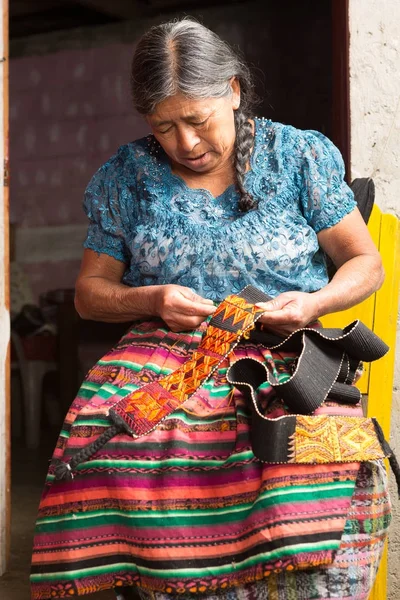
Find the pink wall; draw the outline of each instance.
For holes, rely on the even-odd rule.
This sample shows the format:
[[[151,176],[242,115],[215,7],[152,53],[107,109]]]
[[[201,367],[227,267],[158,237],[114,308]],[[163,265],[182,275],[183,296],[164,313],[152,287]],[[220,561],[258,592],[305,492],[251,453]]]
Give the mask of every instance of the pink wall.
[[[129,72],[132,49],[131,45],[114,44],[83,50],[67,50],[48,55],[23,57],[11,60],[10,75],[10,107],[11,221],[19,228],[86,224],[86,218],[81,207],[84,189],[94,172],[122,144],[146,134],[149,130],[140,117],[134,115],[130,102],[129,83]],[[73,287],[79,266],[79,260],[51,261],[51,248],[43,247],[44,261],[24,266],[36,295],[44,291],[61,287]]]
[[[130,104],[129,75],[132,44],[110,43],[96,48],[58,51],[52,54],[11,59],[10,73],[11,197],[11,218],[18,228],[53,227],[87,223],[81,206],[84,189],[96,169],[123,144],[146,134],[149,130],[142,119],[134,114]],[[248,61],[254,67],[259,81],[258,92],[262,100],[258,114],[303,128],[320,130],[330,136],[331,86],[330,5],[307,0],[301,3],[291,0],[289,13],[285,3],[264,4],[260,1],[258,7],[248,11],[233,7],[227,8],[223,21],[212,16],[205,22],[229,41],[243,50]],[[79,266],[79,259],[50,262],[52,249],[44,245],[41,261],[24,265],[36,295],[49,289],[73,286]]]

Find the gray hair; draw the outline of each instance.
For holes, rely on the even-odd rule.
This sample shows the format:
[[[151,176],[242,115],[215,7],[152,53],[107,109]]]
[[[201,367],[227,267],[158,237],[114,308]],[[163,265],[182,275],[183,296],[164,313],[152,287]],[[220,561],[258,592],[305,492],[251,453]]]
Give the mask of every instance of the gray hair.
[[[231,81],[235,76],[240,84],[241,95],[240,106],[234,113],[236,131],[235,152],[235,166],[237,185],[241,194],[240,205],[241,210],[248,210],[255,207],[255,202],[244,187],[244,176],[253,144],[252,127],[248,120],[255,102],[254,86],[249,68],[238,53],[216,34],[193,19],[185,18],[154,26],[145,33],[139,41],[133,56],[131,76],[131,86],[134,105],[140,114],[151,114],[158,103],[178,93],[193,99],[226,97],[232,93]]]

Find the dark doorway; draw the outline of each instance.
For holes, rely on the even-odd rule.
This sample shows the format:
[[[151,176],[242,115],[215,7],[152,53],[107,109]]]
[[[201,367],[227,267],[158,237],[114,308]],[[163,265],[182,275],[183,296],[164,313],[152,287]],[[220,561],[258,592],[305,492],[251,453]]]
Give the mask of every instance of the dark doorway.
[[[10,103],[11,115],[21,105],[10,125],[11,151],[11,215],[16,231],[16,256],[21,258],[21,266],[33,291],[34,301],[38,304],[40,294],[65,290],[52,298],[62,299],[55,311],[63,323],[59,330],[58,379],[47,382],[54,402],[59,401],[60,423],[55,423],[43,412],[40,446],[37,450],[26,450],[23,422],[13,440],[13,534],[10,573],[0,580],[0,596],[6,600],[18,600],[28,596],[28,572],[33,523],[48,459],[64,413],[90,360],[82,360],[82,355],[97,357],[118,338],[122,329],[81,323],[74,312],[70,290],[78,271],[80,246],[72,252],[70,243],[62,255],[66,228],[86,228],[86,220],[81,205],[84,188],[92,174],[120,145],[143,135],[144,125],[131,114],[128,87],[129,58],[134,41],[150,23],[184,13],[197,17],[234,45],[239,46],[256,73],[260,115],[304,129],[315,129],[330,137],[340,149],[348,167],[349,161],[348,35],[347,2],[312,0],[258,0],[251,2],[187,2],[155,0],[128,2],[131,8],[124,13],[121,2],[53,0],[41,3],[19,0],[10,5],[20,9],[11,22]],[[35,240],[42,238],[43,248],[36,246],[36,258],[17,248],[31,233]],[[36,127],[38,139],[44,139],[48,130],[61,132],[59,141],[49,137],[47,146],[32,148],[32,132]],[[94,67],[100,62],[110,85],[102,84]],[[47,247],[47,231],[51,230],[55,246]],[[99,132],[109,133],[109,147],[99,137]],[[122,80],[121,98],[111,92]],[[58,259],[50,261],[45,257],[56,250]],[[58,177],[64,182],[58,187],[51,187]],[[109,593],[104,593],[104,600],[113,596]],[[83,63],[87,71],[77,70]],[[84,134],[84,144],[78,144]]]

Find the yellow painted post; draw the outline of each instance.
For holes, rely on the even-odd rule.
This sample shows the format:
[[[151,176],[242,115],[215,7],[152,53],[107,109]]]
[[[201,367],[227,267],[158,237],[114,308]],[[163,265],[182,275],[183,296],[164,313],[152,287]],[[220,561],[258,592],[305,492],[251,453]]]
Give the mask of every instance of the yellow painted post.
[[[356,319],[361,320],[389,345],[390,349],[387,355],[378,361],[366,366],[366,371],[358,385],[362,392],[368,396],[368,416],[376,417],[382,427],[386,438],[389,439],[390,431],[390,420],[393,384],[396,334],[400,279],[400,222],[395,216],[382,213],[378,207],[374,205],[368,227],[372,237],[381,255],[386,275],[384,284],[378,292],[360,304],[348,310],[326,316],[321,319],[325,327],[342,327]],[[386,547],[369,600],[386,600],[387,596],[387,547]]]
[[[373,331],[389,345],[390,349],[386,356],[376,362],[371,364],[368,394],[368,416],[374,416],[378,418],[387,439],[390,433],[390,419],[393,383],[398,306],[400,275],[400,222],[395,216],[383,213],[381,223],[380,243],[379,248],[385,271],[385,281],[382,287],[376,294],[376,299],[374,315]]]
[[[396,333],[400,278],[400,222],[394,215],[382,214],[380,241],[379,247],[382,258],[386,276],[382,287],[376,294],[376,301],[373,331],[389,345],[390,349],[387,355],[375,363],[371,363],[368,396],[368,416],[375,416],[382,427],[386,438],[389,439],[394,370]],[[380,565],[374,587],[370,596],[370,600],[383,600],[387,598],[387,545]]]

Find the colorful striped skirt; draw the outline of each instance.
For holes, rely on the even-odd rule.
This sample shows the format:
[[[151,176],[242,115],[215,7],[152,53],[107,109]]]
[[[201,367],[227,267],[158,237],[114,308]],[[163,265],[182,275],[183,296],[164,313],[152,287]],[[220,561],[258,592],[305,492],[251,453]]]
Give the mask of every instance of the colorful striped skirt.
[[[91,458],[78,466],[71,481],[56,481],[51,465],[40,505],[34,541],[31,581],[33,600],[89,594],[101,590],[137,586],[144,599],[201,598],[300,600],[331,598],[368,599],[390,522],[390,506],[384,469],[380,463],[305,465],[266,465],[255,459],[250,442],[250,409],[242,395],[227,383],[226,372],[229,364],[227,359],[207,382],[183,405],[147,435],[136,439],[119,433]],[[66,460],[97,438],[110,424],[106,415],[115,402],[140,387],[177,369],[199,344],[207,324],[188,334],[171,333],[159,321],[138,323],[90,371],[68,413],[53,458]],[[269,349],[245,340],[231,353],[229,361],[248,356],[267,362],[280,382],[290,375],[294,355],[271,354]],[[284,406],[266,383],[259,390],[260,401],[271,418],[283,414]],[[341,414],[359,415],[359,407],[341,407]],[[338,412],[334,404],[324,404],[319,412]],[[265,440],[276,445],[280,440]]]

